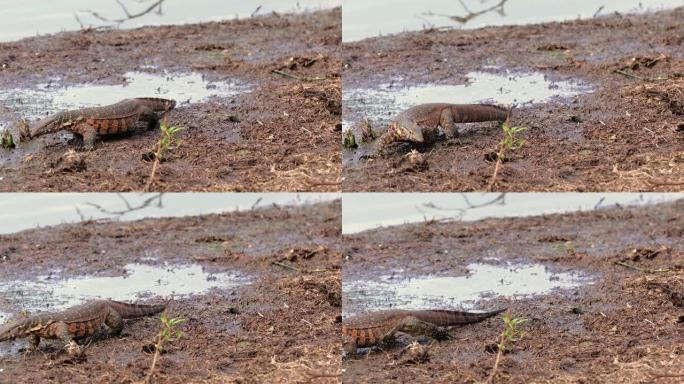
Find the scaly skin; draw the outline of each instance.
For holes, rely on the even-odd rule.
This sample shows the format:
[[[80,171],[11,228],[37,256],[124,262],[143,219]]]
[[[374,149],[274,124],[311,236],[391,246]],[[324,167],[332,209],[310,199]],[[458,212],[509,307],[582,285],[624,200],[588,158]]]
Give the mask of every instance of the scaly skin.
[[[346,321],[343,327],[344,349],[350,356],[355,356],[357,348],[371,347],[393,340],[396,333],[401,332],[415,336],[424,335],[439,340],[449,338],[445,327],[475,323],[504,312],[506,308],[488,312],[476,313],[448,310],[391,310],[367,313]]]
[[[109,327],[109,335],[119,335],[123,328],[123,320],[153,315],[161,312],[166,308],[166,304],[158,305],[146,305],[132,304],[108,300],[95,300],[79,306],[73,307],[58,313],[43,313],[8,322],[0,327],[0,342],[19,338],[30,337],[30,350],[35,350],[38,346],[41,338],[62,340],[71,355],[80,355],[80,349],[74,341],[85,337],[93,336],[101,329],[103,324]]]
[[[437,140],[438,134],[438,127],[442,127],[447,138],[451,139],[458,136],[458,131],[455,124],[460,123],[466,123],[492,121],[504,122],[509,118],[511,111],[498,106],[482,104],[468,105],[441,103],[429,103],[415,106],[398,114],[390,123],[388,130],[382,137],[380,142],[381,148],[398,141],[430,144]]]
[[[67,130],[83,138],[83,142],[86,149],[93,149],[96,137],[128,132],[133,130],[137,121],[146,121],[149,128],[158,127],[160,116],[174,108],[176,101],[157,98],[134,98],[121,101],[112,105],[60,112],[36,122],[24,135],[30,139],[62,130]]]

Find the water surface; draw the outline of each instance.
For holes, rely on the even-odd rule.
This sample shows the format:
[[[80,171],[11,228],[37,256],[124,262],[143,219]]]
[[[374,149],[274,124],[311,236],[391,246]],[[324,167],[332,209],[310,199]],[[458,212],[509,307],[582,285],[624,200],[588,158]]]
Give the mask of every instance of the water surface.
[[[452,309],[473,310],[475,303],[484,298],[503,296],[510,298],[518,298],[547,294],[555,290],[575,288],[593,281],[588,275],[581,273],[551,273],[542,264],[497,265],[482,263],[474,263],[467,266],[468,274],[464,276],[424,276],[405,278],[400,269],[393,273],[380,276],[375,280],[344,280],[343,285],[343,295],[347,305],[343,308],[345,317],[353,316],[363,311],[374,311],[393,308],[408,309]],[[494,308],[476,308],[480,310],[490,310]]]
[[[582,18],[605,15],[615,12],[628,13],[639,13],[677,7],[684,5],[684,0],[584,0],[562,1],[536,0],[507,0],[503,7],[503,12],[499,12],[500,8],[487,12],[462,23],[453,20],[448,16],[468,16],[468,10],[473,13],[478,13],[499,4],[501,0],[425,0],[421,1],[407,0],[344,0],[343,13],[343,42],[349,42],[380,35],[419,30],[434,27],[464,28],[469,29],[495,25],[517,25]]]
[[[62,0],[56,1],[34,0],[0,0],[0,41],[9,41],[39,34],[46,34],[64,31],[79,30],[81,26],[75,16],[79,18],[85,27],[97,27],[111,25],[115,23],[100,21],[86,10],[93,11],[110,20],[124,18],[125,13],[115,0]],[[135,28],[147,25],[181,24],[249,17],[260,7],[256,14],[261,15],[276,11],[282,13],[309,11],[333,7],[341,5],[341,0],[263,0],[255,1],[233,0],[167,0],[163,3],[161,15],[155,11],[138,18],[129,20],[119,25],[123,28]],[[138,1],[134,0],[121,0],[131,14],[136,14],[148,8],[155,0]]]
[[[60,311],[95,299],[109,299],[127,302],[136,302],[149,298],[160,304],[160,298],[167,299],[199,294],[215,289],[228,289],[250,283],[251,277],[235,271],[228,271],[217,273],[209,273],[198,264],[154,265],[132,263],[123,266],[125,273],[121,276],[92,276],[62,277],[58,271],[46,276],[39,276],[31,280],[11,280],[0,281],[0,292],[5,308],[0,307],[0,324],[5,322],[11,315],[22,310],[32,313]],[[11,343],[3,342],[0,346],[0,356],[15,354],[26,344],[26,340],[18,340]]]
[[[458,104],[491,103],[512,106],[544,102],[557,97],[569,97],[593,91],[589,84],[575,81],[550,81],[542,73],[507,73],[499,74],[475,71],[467,74],[468,81],[464,84],[449,85],[439,84],[423,84],[419,86],[405,86],[399,78],[371,89],[363,88],[346,88],[343,94],[343,102],[346,110],[356,117],[363,117],[382,124],[400,112],[417,104],[432,103],[449,103]]]
[[[615,205],[642,205],[675,200],[684,198],[684,193],[506,193],[503,199],[495,199],[501,195],[494,193],[487,194],[473,193],[466,194],[436,193],[355,193],[344,195],[343,206],[343,233],[348,234],[383,226],[388,226],[434,219],[444,219],[448,218],[470,221],[491,217],[514,217],[588,210]]]
[[[106,213],[92,205],[97,205],[102,209],[113,212],[126,210],[128,205],[138,207],[156,194],[126,193],[122,194],[106,193],[5,193],[0,195],[0,233],[10,233],[35,227],[77,222],[86,219],[111,218],[129,221],[150,217],[177,217],[251,209],[271,206],[272,204],[285,205],[302,205],[339,199],[341,194],[334,193],[167,193],[162,196],[162,206],[160,207],[157,200],[142,209],[133,211],[121,216]]]
[[[60,83],[60,79],[56,78],[47,83],[38,84],[33,88],[26,88],[4,89],[0,90],[0,100],[6,108],[22,118],[30,120],[43,117],[64,110],[91,107],[112,104],[127,98],[144,97],[158,97],[176,100],[178,105],[200,102],[212,97],[227,98],[250,90],[250,85],[236,80],[230,79],[213,82],[206,80],[201,74],[192,72],[186,73],[162,73],[128,72],[123,75],[125,82],[115,85],[83,84],[77,84],[66,86],[54,85]]]

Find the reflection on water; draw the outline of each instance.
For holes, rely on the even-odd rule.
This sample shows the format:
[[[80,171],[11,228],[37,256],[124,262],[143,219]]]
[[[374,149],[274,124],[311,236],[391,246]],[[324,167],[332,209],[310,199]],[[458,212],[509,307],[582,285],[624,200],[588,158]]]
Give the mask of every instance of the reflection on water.
[[[0,41],[9,41],[33,35],[59,32],[65,30],[77,30],[82,28],[74,15],[76,14],[84,26],[104,26],[113,24],[98,19],[86,10],[91,10],[108,19],[118,19],[126,16],[115,0],[64,0],[56,1],[34,0],[0,0]],[[158,14],[155,10],[141,17],[129,20],[121,24],[121,28],[135,28],[147,25],[160,25],[193,23],[207,21],[249,17],[254,13],[261,15],[273,12],[301,12],[333,7],[341,5],[341,0],[262,0],[258,1],[230,0],[193,0],[191,4],[184,0],[167,0],[163,3],[162,14]],[[149,7],[154,1],[121,0],[131,14],[140,13]]]
[[[542,265],[538,264],[502,266],[476,263],[467,266],[468,276],[429,276],[403,279],[400,272],[390,275],[379,276],[376,280],[344,280],[343,285],[343,294],[347,303],[352,304],[344,308],[345,317],[352,316],[361,311],[369,311],[393,308],[410,309],[471,309],[474,302],[484,298],[491,298],[495,296],[518,297],[547,294],[555,289],[565,289],[577,287],[592,281],[589,277],[583,274],[559,273],[551,273]]]
[[[615,12],[626,13],[635,13],[676,7],[684,5],[684,0],[584,0],[562,1],[534,0],[507,0],[503,6],[503,13],[499,7],[487,12],[479,13],[498,5],[502,0],[426,0],[422,1],[406,0],[344,0],[343,15],[344,22],[343,35],[343,42],[357,41],[372,36],[418,30],[431,27],[478,28],[493,25],[517,25],[582,18],[590,18],[594,16],[607,15]],[[463,24],[458,18],[466,17],[471,14],[476,15]]]

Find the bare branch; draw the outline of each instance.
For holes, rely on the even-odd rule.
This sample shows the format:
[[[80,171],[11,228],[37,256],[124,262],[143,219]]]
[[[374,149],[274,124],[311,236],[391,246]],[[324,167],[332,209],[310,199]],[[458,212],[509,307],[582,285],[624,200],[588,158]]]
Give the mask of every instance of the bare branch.
[[[605,200],[605,196],[603,197],[601,197],[601,198],[595,205],[593,209],[595,210],[599,208],[604,201]]]
[[[264,198],[260,197],[253,203],[253,204],[250,209],[250,210],[254,210],[262,200]]]
[[[94,11],[90,10],[83,10],[80,12],[89,13],[94,17],[104,22],[119,24],[129,20],[141,17],[150,13],[156,8],[158,8],[157,14],[161,14],[162,10],[162,5],[165,0],[157,0],[147,8],[140,12],[135,14],[131,14],[127,8],[120,0],[116,0],[116,1],[122,9],[126,17],[118,19],[110,19],[103,16]]]
[[[424,13],[424,15],[433,16],[441,16],[446,17],[460,24],[464,24],[477,17],[490,12],[495,11],[501,15],[505,15],[504,10],[504,6],[507,0],[501,0],[496,4],[488,8],[475,12],[470,11],[463,1],[464,0],[459,0],[461,5],[467,14],[464,16],[460,16],[440,14],[436,14],[429,12]]]
[[[429,203],[423,204],[424,207],[433,209],[437,210],[450,211],[448,210],[454,211],[463,212],[469,209],[475,209],[484,207],[496,204],[505,205],[505,193],[500,193],[493,199],[489,201],[483,203],[477,204],[472,204],[468,198],[467,194],[461,192],[461,196],[466,204],[466,208],[448,208],[440,207],[433,203]]]
[[[254,18],[261,9],[263,7],[260,5],[251,13],[250,18]]]
[[[95,203],[86,203],[86,205],[90,206],[105,214],[120,217],[128,213],[144,209],[152,205],[155,201],[157,202],[156,206],[159,208],[162,208],[162,199],[163,193],[158,193],[148,198],[139,205],[137,206],[133,206],[127,201],[123,195],[117,194],[124,203],[126,207],[126,210],[114,211],[110,211]]]
[[[464,199],[469,209],[472,209],[479,208],[491,205],[498,203],[501,205],[505,205],[505,193],[501,193],[496,197],[492,200],[484,203],[478,204],[471,204],[466,194],[462,193],[461,194],[462,198]]]

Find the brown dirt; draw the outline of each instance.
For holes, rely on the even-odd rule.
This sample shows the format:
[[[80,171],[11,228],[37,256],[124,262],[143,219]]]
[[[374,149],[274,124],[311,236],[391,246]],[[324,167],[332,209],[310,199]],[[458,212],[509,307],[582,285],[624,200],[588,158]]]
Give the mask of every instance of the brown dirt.
[[[341,168],[339,142],[341,103],[340,77],[341,9],[288,16],[275,14],[251,19],[173,26],[149,27],[131,30],[89,31],[69,32],[0,44],[0,87],[29,87],[57,76],[65,86],[76,83],[121,84],[123,74],[150,64],[171,72],[197,71],[210,80],[221,80],[227,77],[252,83],[253,90],[227,100],[217,99],[179,107],[168,115],[168,123],[188,128],[179,137],[184,141],[180,148],[172,150],[159,169],[152,190],[165,191],[322,191],[339,190]],[[70,135],[51,135],[40,139],[42,146],[33,152],[0,150],[0,191],[138,191],[145,188],[153,163],[143,160],[143,154],[153,150],[160,132],[148,131],[122,138],[101,141],[93,152],[83,153],[84,166],[66,168],[59,159],[75,145],[67,142]],[[278,75],[270,71],[279,69],[298,78],[326,78],[319,81],[306,81]],[[0,120],[15,121],[21,118],[0,107]],[[234,115],[240,122],[231,122]]]
[[[509,153],[510,161],[503,164],[493,189],[504,191],[680,191],[684,182],[684,50],[684,7],[673,10],[643,15],[615,15],[593,19],[520,26],[489,27],[475,30],[424,31],[372,38],[344,45],[344,87],[373,88],[401,76],[407,86],[425,84],[463,84],[465,72],[477,70],[501,72],[507,69],[522,72],[539,71],[552,80],[582,80],[596,87],[595,93],[517,108],[511,124],[530,128],[521,136],[528,141],[522,148]],[[433,148],[421,148],[426,154],[427,166],[404,167],[402,159],[409,149],[405,146],[386,156],[367,160],[346,162],[343,173],[345,191],[471,191],[487,189],[495,164],[485,156],[493,151],[503,136],[493,123],[468,130],[462,137],[469,144],[449,145],[440,142]],[[364,116],[350,116],[345,108],[343,115],[356,127]],[[378,131],[384,131],[387,121],[373,122]],[[621,70],[638,78],[617,74],[614,70]],[[355,156],[349,151],[344,151],[345,159]],[[668,77],[662,81],[648,81],[658,77]],[[494,64],[501,69],[483,68]]]
[[[151,263],[139,259],[145,255],[155,255],[158,259],[155,263],[198,263],[210,271],[238,270],[254,276],[254,283],[229,291],[214,290],[209,292],[172,301],[170,316],[189,320],[180,327],[184,334],[181,339],[170,344],[167,353],[163,354],[153,383],[300,382],[308,377],[320,377],[319,382],[340,382],[340,253],[341,204],[340,200],[301,207],[275,207],[243,212],[180,218],[148,219],[132,222],[89,222],[61,225],[0,236],[0,279],[28,278],[59,269],[68,276],[87,274],[121,276],[121,266],[133,262]],[[87,349],[83,361],[72,361],[51,342],[43,344],[40,352],[14,358],[0,358],[0,382],[25,383],[50,382],[89,383],[138,383],[149,371],[152,356],[142,351],[159,330],[159,321],[152,318],[127,321],[123,335],[95,342]],[[303,273],[276,266],[272,262],[277,262],[299,268]]]
[[[507,255],[500,262],[541,263],[552,271],[582,271],[597,277],[594,284],[541,296],[513,300],[509,303],[513,316],[530,319],[523,328],[528,335],[514,344],[503,357],[495,383],[680,383],[684,369],[684,229],[684,199],[675,202],[643,207],[608,208],[594,211],[523,218],[491,219],[468,223],[462,222],[440,223],[430,222],[390,227],[344,236],[344,280],[368,279],[400,270],[402,277],[437,275],[464,275],[463,266],[473,262],[493,263],[491,255]],[[503,328],[500,317],[450,331],[454,340],[439,342],[428,348],[428,361],[418,362],[395,356],[400,348],[373,352],[360,359],[343,361],[343,382],[450,382],[467,383],[484,382],[492,371],[495,355],[486,350],[495,341]],[[506,302],[505,298],[497,298],[482,306],[489,308]],[[638,271],[614,264],[621,260],[642,270]],[[668,272],[651,272],[666,268]]]

